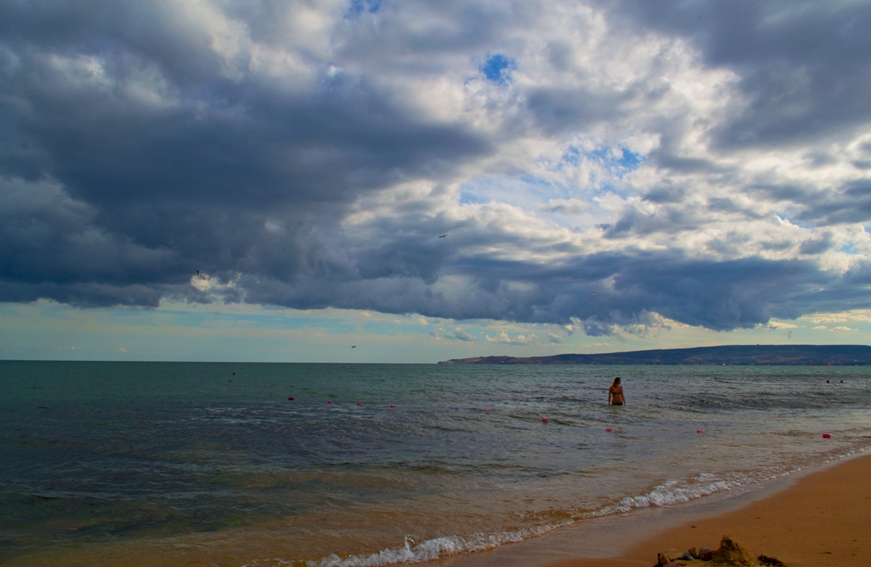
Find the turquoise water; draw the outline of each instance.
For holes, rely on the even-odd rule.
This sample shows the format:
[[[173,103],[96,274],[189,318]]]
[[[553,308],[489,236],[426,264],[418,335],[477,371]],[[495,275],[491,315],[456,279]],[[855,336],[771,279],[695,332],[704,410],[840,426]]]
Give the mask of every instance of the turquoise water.
[[[477,366],[148,363],[0,362],[0,562],[39,564],[48,552],[57,566],[112,556],[121,546],[160,564],[297,565],[375,565],[408,562],[482,549],[535,536],[567,524],[638,507],[673,504],[776,477],[871,447],[871,381],[866,367]],[[607,388],[615,374],[623,378],[628,404],[622,408],[605,406]]]

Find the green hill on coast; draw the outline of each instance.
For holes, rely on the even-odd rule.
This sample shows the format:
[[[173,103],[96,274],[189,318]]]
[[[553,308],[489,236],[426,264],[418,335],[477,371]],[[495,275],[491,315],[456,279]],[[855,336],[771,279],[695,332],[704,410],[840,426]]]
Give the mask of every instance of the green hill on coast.
[[[871,364],[871,345],[730,345],[676,349],[663,349],[594,354],[566,354],[538,357],[491,356],[456,359],[439,362],[439,364],[638,364],[665,365],[867,365]]]

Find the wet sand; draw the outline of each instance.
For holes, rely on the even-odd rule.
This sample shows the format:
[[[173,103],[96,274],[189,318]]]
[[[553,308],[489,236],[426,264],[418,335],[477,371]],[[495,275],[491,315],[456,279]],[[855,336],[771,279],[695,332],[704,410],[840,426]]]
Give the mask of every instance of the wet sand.
[[[650,509],[624,515],[594,520],[515,545],[506,545],[489,552],[447,559],[435,563],[451,567],[593,567],[652,567],[656,562],[658,551],[670,551],[677,555],[693,547],[716,549],[723,535],[729,535],[756,557],[761,554],[779,559],[791,567],[832,566],[855,567],[871,565],[871,455],[862,455],[816,471],[801,473],[743,492],[708,497],[692,503],[671,508]],[[687,562],[688,567],[711,565],[708,561]]]
[[[615,559],[572,559],[553,562],[548,567],[587,567],[593,565],[620,567],[652,566],[655,562],[657,552],[671,549],[682,552],[692,547],[717,548],[721,537],[727,534],[742,545],[755,557],[761,554],[778,559],[789,566],[824,566],[855,567],[871,565],[871,456],[863,456],[800,478],[790,487],[765,499],[719,516],[688,522],[680,526],[666,530],[634,546]],[[705,564],[699,561],[687,565]]]

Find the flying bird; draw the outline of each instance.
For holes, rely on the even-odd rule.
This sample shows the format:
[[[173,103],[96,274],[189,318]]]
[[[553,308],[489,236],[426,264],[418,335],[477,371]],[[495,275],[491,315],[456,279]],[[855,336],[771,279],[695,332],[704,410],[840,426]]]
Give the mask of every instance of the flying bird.
[[[447,234],[443,235],[442,235],[437,238],[446,238]]]
[[[595,294],[595,292],[592,292],[591,294],[591,298],[592,300]]]
[[[353,348],[351,349],[356,348],[357,345],[352,345],[351,348]]]

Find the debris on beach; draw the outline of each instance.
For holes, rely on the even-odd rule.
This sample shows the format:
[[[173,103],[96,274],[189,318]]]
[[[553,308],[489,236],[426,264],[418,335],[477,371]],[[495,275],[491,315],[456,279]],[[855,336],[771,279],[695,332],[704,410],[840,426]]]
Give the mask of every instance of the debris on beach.
[[[720,543],[720,548],[713,553],[712,560],[712,565],[734,566],[751,567],[754,563],[754,559],[745,548],[733,540],[728,535],[724,535]]]
[[[757,558],[761,565],[768,567],[786,567],[783,562],[776,558],[764,555],[759,555]]]
[[[673,567],[677,565],[685,565],[686,561],[702,560],[709,561],[713,553],[709,548],[702,548],[698,550],[695,548],[691,548],[680,555],[673,549],[663,552],[657,553],[657,563],[655,567]]]
[[[704,547],[697,549],[693,548],[679,555],[674,549],[657,553],[657,562],[654,567],[677,567],[687,565],[686,562],[695,560],[708,561],[717,566],[732,566],[749,567],[757,564],[766,567],[785,567],[784,563],[776,558],[760,554],[755,560],[745,548],[733,540],[728,535],[724,535],[717,550]]]
[[[657,563],[654,567],[678,567],[687,565],[686,561],[692,561],[696,557],[688,551],[680,555],[675,555],[674,550],[669,550],[669,552],[661,552],[657,554]],[[694,549],[690,551],[696,551]]]

